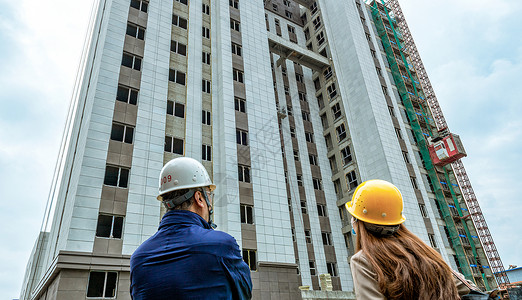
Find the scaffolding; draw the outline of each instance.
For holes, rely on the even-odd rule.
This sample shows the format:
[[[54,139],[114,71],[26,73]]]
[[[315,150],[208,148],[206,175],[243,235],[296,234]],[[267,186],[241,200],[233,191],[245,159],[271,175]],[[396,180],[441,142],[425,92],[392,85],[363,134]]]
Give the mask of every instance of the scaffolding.
[[[461,160],[452,163],[452,168],[462,192],[471,217],[476,229],[477,229],[479,238],[499,287],[507,286],[509,281],[501,260],[488,228],[463,164]],[[438,130],[443,136],[449,133],[448,127],[441,109],[414,41],[401,8],[398,0],[388,0],[387,4],[394,16],[401,33],[404,40],[404,51],[409,53],[411,61],[417,72],[426,95],[426,101],[433,116]]]
[[[482,267],[489,268],[488,266],[480,266],[478,252],[471,232],[462,211],[467,209],[462,208],[457,195],[453,186],[458,188],[458,184],[451,184],[449,172],[456,174],[456,179],[460,173],[455,173],[449,168],[435,166],[430,156],[426,138],[443,137],[449,134],[445,120],[417,51],[409,30],[402,29],[406,24],[397,20],[398,16],[403,21],[402,12],[395,14],[395,10],[400,10],[397,1],[381,1],[373,1],[369,4],[375,25],[382,42],[394,81],[403,104],[423,161],[431,181],[438,206],[446,225],[451,243],[453,247],[460,270],[468,279],[477,281],[477,277],[482,279],[484,288],[489,289],[488,281]],[[394,10],[392,16],[388,11],[390,4]],[[466,255],[466,248],[471,248],[472,254]],[[456,213],[451,213],[451,208],[455,208]],[[399,27],[402,32],[397,31],[394,27]],[[463,233],[459,233],[458,228],[462,228]],[[476,270],[482,268],[482,273]],[[436,120],[431,119],[431,115]],[[449,198],[452,202],[448,203]]]

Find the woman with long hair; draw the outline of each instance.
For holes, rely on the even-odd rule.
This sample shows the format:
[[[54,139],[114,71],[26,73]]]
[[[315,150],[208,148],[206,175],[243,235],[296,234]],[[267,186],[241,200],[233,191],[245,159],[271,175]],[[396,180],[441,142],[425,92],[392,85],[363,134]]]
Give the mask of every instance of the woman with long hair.
[[[470,291],[465,280],[459,279],[436,251],[427,245],[419,238],[407,229],[403,223],[407,219],[402,215],[403,203],[401,192],[392,184],[382,180],[369,180],[359,185],[354,193],[352,201],[347,203],[346,207],[352,216],[352,233],[356,234],[356,254],[351,257],[351,267],[357,299],[440,299],[449,300],[460,299],[460,295],[467,295]]]

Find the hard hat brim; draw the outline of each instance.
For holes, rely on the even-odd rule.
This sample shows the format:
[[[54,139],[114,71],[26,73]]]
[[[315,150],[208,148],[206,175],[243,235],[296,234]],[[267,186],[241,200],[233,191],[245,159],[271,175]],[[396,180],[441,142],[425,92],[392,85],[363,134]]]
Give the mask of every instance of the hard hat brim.
[[[160,195],[158,195],[156,199],[160,201],[163,201],[163,195],[178,190],[186,189],[190,189],[202,187],[209,187],[211,191],[214,191],[216,189],[216,185],[213,184],[209,185],[193,184],[195,185],[183,186],[181,188],[177,187],[172,187],[169,189],[164,190]]]

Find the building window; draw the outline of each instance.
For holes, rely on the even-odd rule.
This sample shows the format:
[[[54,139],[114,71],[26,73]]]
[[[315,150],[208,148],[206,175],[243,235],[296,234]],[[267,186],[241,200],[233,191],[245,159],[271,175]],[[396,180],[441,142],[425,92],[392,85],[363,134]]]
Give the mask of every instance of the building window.
[[[332,245],[331,234],[332,233],[327,232],[323,232],[321,233],[322,237],[323,245],[327,245],[328,246]]]
[[[205,38],[210,39],[210,29],[206,27],[202,26],[202,36]]]
[[[285,15],[286,17],[291,19],[293,15],[290,11],[286,10],[285,11]]]
[[[251,182],[250,173],[250,167],[242,165],[238,165],[238,177],[239,181],[249,183]]]
[[[294,138],[296,137],[296,132],[294,127],[290,127],[290,129],[291,137]]]
[[[169,136],[165,136],[165,143],[164,148],[165,152],[171,152],[177,154],[183,155],[184,151],[184,140],[182,139],[177,138]]]
[[[246,111],[246,101],[247,100],[236,97],[235,98],[235,110],[241,112],[245,113]]]
[[[212,159],[212,147],[209,145],[202,144],[202,160],[209,161],[213,160]]]
[[[376,71],[378,75],[378,76],[382,77],[382,73],[381,68],[377,67],[376,66]]]
[[[301,200],[300,202],[301,210],[302,214],[307,214],[307,205],[305,200]],[[305,231],[305,235],[306,233],[308,231]],[[309,242],[311,243],[311,239]],[[308,233],[309,235],[309,230]],[[308,240],[307,241],[308,243]]]
[[[211,81],[204,79],[202,81],[202,91],[205,93],[211,93]]]
[[[327,217],[327,213],[326,206],[323,204],[317,204],[317,206],[318,216],[323,217]]]
[[[311,121],[310,114],[309,112],[303,111],[302,112],[302,117],[303,121],[309,121],[309,122]]]
[[[376,53],[376,51],[374,50],[369,50],[371,51],[371,55],[373,58],[377,58]]]
[[[340,179],[338,179],[334,181],[334,188],[337,198],[338,199],[342,198],[343,194],[341,184]]]
[[[300,101],[308,102],[307,101],[306,94],[303,92],[298,92],[298,96]]]
[[[357,177],[355,171],[350,171],[346,176],[348,187],[350,191],[358,186],[358,182]]]
[[[333,147],[331,136],[329,133],[325,136],[325,143],[327,147],[328,151],[329,150]]]
[[[329,95],[330,99],[333,99],[337,94],[336,86],[335,83],[332,83],[331,85],[327,87],[327,91]]]
[[[318,105],[320,109],[324,108],[324,103],[322,94],[319,94],[317,97],[317,99]]]
[[[290,95],[289,88],[288,86],[284,86],[284,92],[286,96],[289,96]]]
[[[337,137],[339,142],[343,141],[347,136],[347,135],[344,123],[343,123],[337,127],[336,128]]]
[[[175,26],[179,27],[183,29],[187,29],[187,19],[181,17],[177,15],[173,14],[172,17],[172,24]]]
[[[314,138],[313,133],[309,132],[305,132],[305,138],[307,142],[314,143]]]
[[[203,50],[202,55],[202,63],[209,65],[211,64],[211,54],[207,52],[204,52]]]
[[[397,137],[398,137],[399,140],[403,140],[402,136],[401,131],[399,128],[395,128],[395,132]]]
[[[304,231],[305,233],[305,237],[306,243],[312,243],[311,233],[310,230],[306,230]]]
[[[296,81],[300,83],[304,83],[304,78],[302,74],[300,74],[296,73],[295,75]]]
[[[142,62],[141,58],[132,54],[124,53],[123,52],[122,61],[122,65],[136,70],[139,71],[141,70],[141,62]]]
[[[319,77],[318,79],[317,77],[314,81],[314,85],[316,92],[320,90],[321,89],[321,85]]]
[[[274,20],[275,24],[276,27],[280,27],[280,23],[279,19],[275,18]]]
[[[421,212],[421,215],[425,218],[429,217],[428,216],[428,215],[425,204],[419,203],[419,207]]]
[[[244,146],[248,146],[248,132],[244,130],[238,129],[236,129],[236,140],[237,144],[244,145]]]
[[[435,239],[435,235],[433,234],[428,233],[429,240],[432,248],[437,248],[436,240]]]
[[[207,15],[210,15],[210,9],[209,5],[203,4],[202,5],[202,12]]]
[[[285,77],[287,76],[287,71],[285,67],[281,67],[281,72],[284,78]]]
[[[138,92],[138,90],[136,90],[126,87],[122,86],[118,86],[117,94],[116,99],[119,101],[135,105],[137,104]]]
[[[170,49],[171,51],[181,55],[186,56],[186,45],[178,42],[174,40],[171,40],[171,47]]]
[[[315,190],[322,190],[322,184],[321,180],[317,178],[313,178],[312,180],[313,182],[313,186]]]
[[[123,216],[118,216],[104,215],[100,214],[98,218],[96,233],[96,237],[101,237],[110,238],[121,239],[122,235],[123,223]]]
[[[236,81],[243,83],[244,81],[244,75],[243,71],[241,71],[237,69],[233,69],[233,80]]]
[[[240,211],[241,217],[241,223],[248,224],[254,224],[254,218],[253,213],[254,215],[254,210],[253,206],[240,204],[240,208],[241,212]]]
[[[387,87],[383,86],[382,85],[382,90],[384,95],[387,96],[388,96],[388,92]]]
[[[210,111],[202,110],[202,124],[207,125],[211,125],[211,113]]]
[[[183,85],[185,85],[185,73],[173,69],[169,69],[169,81],[177,83]]]
[[[234,8],[237,9],[239,9],[239,0],[229,0],[229,5]]]
[[[131,0],[131,2],[130,6],[134,8],[143,12],[147,13],[148,9],[148,2],[141,0]]]
[[[337,103],[331,107],[332,113],[334,117],[334,120],[336,120],[341,117],[341,110],[340,105],[341,104]]]
[[[181,103],[176,102],[169,100],[167,100],[167,114],[176,116],[177,117],[184,118],[185,116],[184,112],[185,110],[185,105]]]
[[[293,154],[294,158],[295,161],[299,161],[299,151],[297,150],[293,150]]]
[[[414,189],[418,189],[418,184],[417,186],[416,178],[414,177],[410,177],[411,182]]]
[[[238,56],[242,56],[242,46],[235,43],[231,43],[232,51],[232,53],[238,55]]]
[[[129,23],[128,22],[127,27],[126,34],[135,38],[142,40],[144,40],[145,28],[144,28],[140,26]]]
[[[249,267],[251,271],[256,271],[257,269],[256,250],[245,249],[244,248],[242,252],[243,254],[243,259],[245,262]]]
[[[287,25],[288,32],[294,34],[295,34],[295,27],[291,26],[292,25]]]
[[[287,113],[289,116],[293,116],[293,109],[291,105],[287,105]]]
[[[331,166],[332,174],[338,173],[336,172],[338,171],[336,159],[336,155],[334,154],[333,156],[329,158],[330,168]]]
[[[112,126],[110,139],[113,140],[130,144],[132,144],[133,140],[133,138],[134,128],[129,126],[124,125],[115,123],[113,123]]]
[[[318,46],[321,46],[325,41],[325,37],[323,32],[321,31],[316,37],[317,42]]]
[[[116,290],[118,274],[117,272],[92,271],[89,275],[88,285],[87,290],[87,297],[100,298],[114,298],[116,295]]]
[[[295,176],[297,177],[297,182],[298,186],[303,186],[303,182],[302,175],[297,174],[299,175]]]
[[[174,0],[181,3],[185,5],[186,5],[188,4],[188,0]]]
[[[403,151],[402,152],[405,163],[410,164],[410,159],[409,161],[408,153]]]
[[[327,267],[327,272],[333,277],[339,276],[338,275],[337,269],[336,267],[336,263],[330,262],[328,262],[326,263]]]
[[[351,162],[352,162],[353,158],[352,159],[351,151],[349,147],[349,145],[341,150],[341,154],[343,159],[343,163],[345,166]]]
[[[331,67],[327,67],[323,73],[324,79],[327,80],[333,76],[332,68]]]
[[[112,166],[106,166],[106,169],[104,179],[104,184],[106,185],[119,187],[123,188],[127,188],[128,186],[129,169],[116,167]]]
[[[290,7],[290,1],[286,0],[283,0],[283,4],[288,7]]]
[[[310,273],[313,276],[317,275],[316,274],[315,262],[313,261],[309,261]]]
[[[312,20],[313,28],[314,26],[315,31],[317,31],[320,27],[322,25],[320,16],[317,16],[316,18]]]
[[[236,20],[232,19],[230,19],[230,28],[236,31],[240,32],[240,22]]]
[[[310,165],[316,165],[317,167],[318,163],[318,159],[316,155],[310,154],[309,155],[309,161]]]

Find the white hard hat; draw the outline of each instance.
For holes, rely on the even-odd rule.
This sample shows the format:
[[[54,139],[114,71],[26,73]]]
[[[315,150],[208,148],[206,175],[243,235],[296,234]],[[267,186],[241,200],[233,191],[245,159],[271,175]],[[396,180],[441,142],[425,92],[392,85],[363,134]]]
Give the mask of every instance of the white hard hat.
[[[188,157],[179,157],[172,160],[165,164],[160,173],[159,191],[158,200],[163,201],[163,195],[176,190],[189,189],[208,186],[212,192],[215,188],[204,166],[196,160]]]

